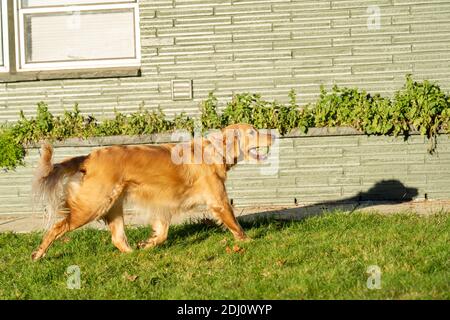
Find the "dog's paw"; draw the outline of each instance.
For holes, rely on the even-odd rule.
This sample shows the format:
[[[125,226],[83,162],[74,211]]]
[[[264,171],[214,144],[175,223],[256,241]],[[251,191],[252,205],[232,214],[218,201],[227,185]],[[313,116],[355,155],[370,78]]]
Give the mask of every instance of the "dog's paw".
[[[132,253],[133,251],[133,249],[132,248],[128,246],[128,247],[121,248],[120,251],[123,253]]]
[[[147,243],[147,241],[141,241],[137,243],[137,248],[139,249],[143,249]]]
[[[142,241],[137,244],[138,249],[146,249],[151,248],[156,246],[156,242],[152,239],[148,240]]]
[[[244,235],[244,236],[236,238],[237,241],[244,242],[251,242],[254,240],[246,235]]]
[[[37,250],[33,252],[31,256],[32,261],[36,261],[43,257],[44,255],[45,254],[40,251],[41,250]]]

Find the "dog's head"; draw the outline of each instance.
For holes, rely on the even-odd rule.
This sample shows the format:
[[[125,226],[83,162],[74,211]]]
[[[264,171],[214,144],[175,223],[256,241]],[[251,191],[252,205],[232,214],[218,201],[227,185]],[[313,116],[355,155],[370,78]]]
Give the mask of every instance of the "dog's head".
[[[213,144],[214,148],[221,156],[225,160],[227,165],[233,165],[242,160],[251,160],[262,161],[267,159],[270,146],[273,144],[275,138],[273,135],[261,132],[251,125],[245,124],[235,124],[226,127],[219,132],[214,132],[208,136],[208,140]]]

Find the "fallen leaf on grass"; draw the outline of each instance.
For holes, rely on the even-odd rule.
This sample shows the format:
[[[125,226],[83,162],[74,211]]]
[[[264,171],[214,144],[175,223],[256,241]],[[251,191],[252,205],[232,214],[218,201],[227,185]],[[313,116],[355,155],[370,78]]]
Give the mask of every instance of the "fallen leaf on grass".
[[[276,261],[276,264],[281,267],[281,266],[286,265],[284,264],[288,261],[284,259],[280,259]]]
[[[124,274],[124,278],[129,281],[134,282],[138,277],[138,275],[131,275],[127,273],[129,272],[125,272]]]
[[[233,248],[230,248],[228,245],[226,248],[226,252],[229,253],[244,253],[245,251],[245,249],[238,246],[239,245],[234,245]]]
[[[233,247],[233,251],[236,253],[242,253],[246,250],[245,249],[238,246],[239,245],[234,245]]]

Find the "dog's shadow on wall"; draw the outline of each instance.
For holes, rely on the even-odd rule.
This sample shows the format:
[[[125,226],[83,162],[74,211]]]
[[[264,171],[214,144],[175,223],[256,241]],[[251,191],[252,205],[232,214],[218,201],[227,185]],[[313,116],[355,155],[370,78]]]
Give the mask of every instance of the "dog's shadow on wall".
[[[253,227],[258,227],[270,224],[271,228],[275,228],[283,229],[284,224],[289,224],[292,220],[299,221],[309,217],[335,211],[343,211],[350,212],[369,207],[375,210],[377,205],[394,204],[402,203],[411,201],[418,196],[418,188],[407,187],[401,182],[397,180],[383,180],[378,182],[368,190],[347,198],[316,203],[311,205],[299,206],[292,208],[269,211],[259,212],[238,217],[243,227],[247,230]],[[195,234],[191,242],[200,242],[211,236],[211,232],[215,233],[221,231],[212,220],[205,219],[193,224],[186,224],[176,228],[169,238],[169,243],[181,238]],[[298,198],[301,200],[301,194]]]
[[[318,203],[281,210],[268,211],[244,216],[240,218],[245,221],[251,221],[260,218],[269,218],[293,220],[302,219],[309,216],[318,215],[327,212],[339,210],[348,211],[354,211],[360,209],[369,207],[376,210],[376,205],[397,204],[411,201],[418,196],[418,189],[405,186],[402,182],[392,179],[390,180],[382,180],[378,182],[365,192],[360,192],[354,196],[336,200],[332,200]],[[299,198],[301,201],[301,194]]]

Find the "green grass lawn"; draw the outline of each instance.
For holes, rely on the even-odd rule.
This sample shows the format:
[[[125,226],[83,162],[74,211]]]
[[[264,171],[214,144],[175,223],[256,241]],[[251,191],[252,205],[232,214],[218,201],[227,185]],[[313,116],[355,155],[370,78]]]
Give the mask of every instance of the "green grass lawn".
[[[298,221],[285,222],[269,220],[242,224],[254,241],[246,243],[234,242],[230,233],[218,227],[195,224],[178,225],[171,228],[168,241],[160,247],[148,250],[137,250],[130,254],[120,254],[111,243],[109,232],[89,229],[72,232],[52,246],[44,259],[34,263],[29,257],[41,240],[41,234],[0,233],[0,299],[450,299],[450,214],[423,216],[408,214],[382,215],[376,214],[334,212]],[[381,290],[368,290],[366,283],[369,275],[365,272],[371,264],[381,268]],[[81,273],[81,289],[67,289],[67,268],[72,265],[79,266]],[[128,229],[129,240],[133,245],[149,236],[148,228]]]

